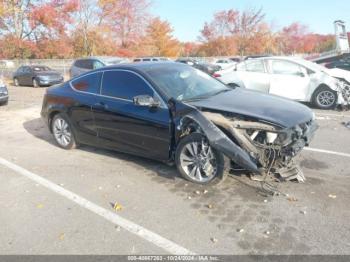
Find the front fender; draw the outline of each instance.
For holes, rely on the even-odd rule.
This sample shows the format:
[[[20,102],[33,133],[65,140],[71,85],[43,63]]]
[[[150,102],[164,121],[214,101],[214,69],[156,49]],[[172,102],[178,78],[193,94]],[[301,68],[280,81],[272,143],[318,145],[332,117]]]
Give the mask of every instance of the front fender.
[[[180,132],[185,128],[181,125],[187,120],[190,120],[196,123],[207,138],[210,145],[217,150],[221,152],[240,166],[251,172],[261,174],[261,172],[254,161],[247,152],[237,145],[223,132],[211,121],[204,116],[200,111],[193,107],[190,112],[188,112],[181,117],[179,122],[176,128],[176,132]],[[175,137],[180,137],[179,135]]]

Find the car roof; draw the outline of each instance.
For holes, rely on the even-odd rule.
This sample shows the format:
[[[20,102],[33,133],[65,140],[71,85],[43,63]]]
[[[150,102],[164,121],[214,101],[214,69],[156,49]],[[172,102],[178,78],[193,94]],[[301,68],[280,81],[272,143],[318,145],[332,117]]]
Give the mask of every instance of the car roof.
[[[84,57],[76,59],[75,61],[82,60],[114,60],[118,59],[119,60],[123,60],[124,58],[116,56],[92,56],[90,57]]]

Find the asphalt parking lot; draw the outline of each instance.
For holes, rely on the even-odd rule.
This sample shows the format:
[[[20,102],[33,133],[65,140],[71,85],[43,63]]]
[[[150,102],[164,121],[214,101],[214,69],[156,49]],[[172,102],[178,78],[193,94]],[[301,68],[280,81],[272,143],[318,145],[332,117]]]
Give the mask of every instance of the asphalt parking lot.
[[[15,87],[9,86],[10,100],[8,106],[0,107],[0,181],[0,205],[2,209],[0,215],[0,254],[166,254],[181,251],[203,254],[350,254],[350,130],[340,123],[350,121],[350,112],[324,111],[315,110],[320,127],[309,150],[304,150],[298,159],[308,181],[302,184],[289,182],[276,184],[283,194],[276,196],[265,196],[260,189],[260,183],[243,176],[231,176],[218,186],[199,186],[183,180],[173,167],[149,160],[123,154],[84,146],[72,151],[66,151],[57,147],[51,135],[40,118],[41,101],[46,88]],[[120,210],[113,210],[114,203],[119,203]],[[70,193],[76,194],[70,198]]]

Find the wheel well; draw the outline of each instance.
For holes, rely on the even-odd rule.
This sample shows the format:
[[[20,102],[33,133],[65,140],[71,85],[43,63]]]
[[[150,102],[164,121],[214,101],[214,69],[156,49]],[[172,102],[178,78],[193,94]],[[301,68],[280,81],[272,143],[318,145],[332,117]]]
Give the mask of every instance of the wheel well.
[[[336,93],[336,91],[332,90],[328,85],[324,84],[320,84],[314,91],[312,95],[312,99],[315,99],[315,95],[318,90],[322,88],[326,88]]]
[[[52,121],[55,116],[56,115],[60,113],[59,111],[54,111],[50,113],[48,119],[50,132],[52,132],[52,128],[51,125]]]

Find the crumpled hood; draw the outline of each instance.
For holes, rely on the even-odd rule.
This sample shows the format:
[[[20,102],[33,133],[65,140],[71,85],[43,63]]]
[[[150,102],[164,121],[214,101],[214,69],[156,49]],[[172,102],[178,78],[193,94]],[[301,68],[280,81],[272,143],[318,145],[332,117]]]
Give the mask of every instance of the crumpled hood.
[[[332,68],[334,69],[327,69],[326,72],[331,76],[336,78],[340,78],[344,79],[348,82],[350,83],[350,72],[342,69],[336,68]]]
[[[307,107],[299,103],[283,98],[241,88],[237,88],[226,92],[222,93],[212,97],[196,101],[188,102],[190,104],[200,109],[209,109],[217,111],[221,111],[249,117],[258,120],[273,123],[279,126],[287,128],[293,127],[299,124],[307,122],[311,120],[313,116],[312,111]]]

